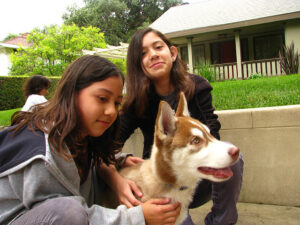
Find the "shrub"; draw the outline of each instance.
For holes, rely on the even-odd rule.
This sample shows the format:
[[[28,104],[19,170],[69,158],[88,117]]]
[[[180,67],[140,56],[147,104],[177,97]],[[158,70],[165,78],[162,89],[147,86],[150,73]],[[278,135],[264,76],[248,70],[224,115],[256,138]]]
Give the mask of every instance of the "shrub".
[[[257,79],[262,78],[265,76],[263,74],[255,73],[256,74],[252,74],[246,79]]]
[[[125,76],[126,73],[126,60],[124,59],[116,59],[108,58],[108,60],[109,60],[117,66]]]
[[[25,98],[22,91],[22,86],[27,77],[0,77],[0,110],[5,110],[12,109],[20,107],[22,107],[25,101]]]
[[[215,70],[211,67],[210,63],[206,61],[207,62],[204,62],[197,66],[195,66],[195,73],[199,75],[200,75],[205,78],[210,82],[211,82],[215,81],[215,77],[216,75]]]
[[[279,52],[280,60],[280,64],[285,74],[294,74],[298,73],[299,65],[299,56],[298,51],[295,51],[294,46],[294,42],[292,41],[290,45],[291,46],[286,46],[284,44],[282,48]]]

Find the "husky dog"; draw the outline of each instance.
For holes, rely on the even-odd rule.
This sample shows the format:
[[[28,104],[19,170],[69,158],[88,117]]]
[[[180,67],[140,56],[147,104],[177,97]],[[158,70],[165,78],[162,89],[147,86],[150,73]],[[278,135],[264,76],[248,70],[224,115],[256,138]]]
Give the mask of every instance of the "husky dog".
[[[135,182],[144,194],[140,201],[144,202],[151,198],[164,197],[170,198],[181,203],[181,212],[175,224],[181,224],[187,216],[188,208],[198,183],[203,179],[207,179],[216,182],[221,182],[227,180],[234,175],[229,167],[234,164],[239,157],[239,149],[232,144],[220,141],[213,137],[210,133],[209,128],[197,120],[190,117],[188,112],[187,103],[183,92],[181,92],[176,115],[167,102],[161,101],[159,107],[155,125],[154,142],[150,159],[144,161],[144,162],[131,167],[126,167],[120,171],[121,175]]]

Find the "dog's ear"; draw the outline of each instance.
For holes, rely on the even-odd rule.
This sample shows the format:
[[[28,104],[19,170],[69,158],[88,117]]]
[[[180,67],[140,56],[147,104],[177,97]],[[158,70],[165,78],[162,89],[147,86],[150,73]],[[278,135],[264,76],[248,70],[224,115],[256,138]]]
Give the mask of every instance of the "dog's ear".
[[[172,136],[174,135],[176,130],[174,112],[167,102],[163,101],[161,101],[159,107],[156,123],[156,125],[158,129],[161,133],[166,135],[168,136]]]
[[[187,102],[185,96],[183,92],[180,92],[180,97],[176,112],[176,116],[178,117],[185,116],[190,116],[188,109]]]

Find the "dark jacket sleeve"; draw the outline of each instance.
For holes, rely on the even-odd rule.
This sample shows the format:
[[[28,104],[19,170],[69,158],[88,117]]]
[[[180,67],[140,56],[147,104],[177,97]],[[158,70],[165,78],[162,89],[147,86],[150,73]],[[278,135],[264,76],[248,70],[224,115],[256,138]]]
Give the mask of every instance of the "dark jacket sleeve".
[[[126,141],[131,135],[138,127],[138,119],[135,114],[136,113],[130,112],[126,113],[121,113],[120,116],[120,128],[118,142],[118,148],[123,147],[123,146]]]
[[[195,109],[194,110],[194,112],[191,112],[192,116],[196,118],[205,124],[209,127],[212,135],[218,139],[220,139],[220,136],[219,131],[221,127],[221,125],[218,119],[218,117],[214,112],[215,109],[212,104],[212,96],[211,94],[212,88],[208,81],[202,77],[197,75],[193,75],[193,78],[195,82],[195,87],[194,106],[190,107]]]

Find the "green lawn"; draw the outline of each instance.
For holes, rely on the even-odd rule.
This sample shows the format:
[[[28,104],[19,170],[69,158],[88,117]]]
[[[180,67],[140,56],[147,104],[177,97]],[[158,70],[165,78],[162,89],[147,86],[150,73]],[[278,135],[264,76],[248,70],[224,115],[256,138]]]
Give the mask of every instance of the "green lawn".
[[[217,110],[239,109],[265,107],[300,104],[300,74],[295,75],[273,77],[269,77],[247,80],[236,80],[210,83],[214,88],[212,92],[213,100],[213,104]],[[21,109],[21,108],[4,111],[0,111],[0,126],[10,125],[10,116],[16,111]]]
[[[213,104],[217,110],[237,109],[250,108],[277,106],[287,105],[300,104],[300,74],[295,75],[272,77],[268,77],[256,79],[246,80],[238,80],[219,82],[215,82],[211,83],[214,89],[212,92],[213,98]]]
[[[6,110],[4,111],[0,111],[0,126],[6,126],[10,124],[10,119],[12,114],[17,111],[21,109],[22,108],[18,108],[16,109]]]

